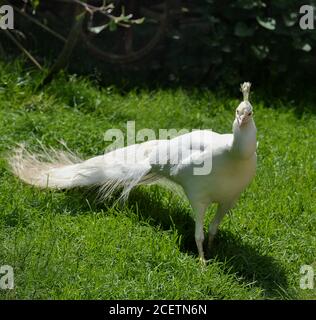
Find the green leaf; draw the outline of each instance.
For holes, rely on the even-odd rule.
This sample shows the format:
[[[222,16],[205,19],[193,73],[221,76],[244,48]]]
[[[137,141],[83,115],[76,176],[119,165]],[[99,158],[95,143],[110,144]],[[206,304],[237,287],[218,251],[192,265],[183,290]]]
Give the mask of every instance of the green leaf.
[[[108,27],[108,24],[104,24],[106,25],[103,25],[95,27],[89,27],[88,30],[93,33],[98,34],[102,32],[102,31]]]
[[[287,27],[291,27],[293,26],[297,23],[298,19],[298,13],[291,13],[287,14],[283,14],[283,19],[284,23]]]
[[[256,46],[252,45],[254,46],[251,46],[251,48],[257,57],[257,58],[261,60],[265,59],[268,55],[270,51],[269,48],[269,47],[262,45]]]
[[[271,30],[275,30],[276,28],[276,20],[273,18],[268,17],[262,18],[261,18],[257,16],[256,19],[260,26],[261,26],[266,29]]]
[[[266,7],[266,3],[260,0],[254,1],[256,0],[236,0],[238,1],[234,1],[234,6],[244,9],[249,10],[256,8],[262,8]]]
[[[109,23],[109,30],[112,31],[116,31],[117,29],[117,25],[112,19]]]
[[[132,20],[133,23],[136,24],[142,24],[144,22],[145,18],[144,17],[142,18]]]
[[[312,49],[311,45],[307,43],[305,44],[304,45],[301,49],[306,52],[310,52]]]

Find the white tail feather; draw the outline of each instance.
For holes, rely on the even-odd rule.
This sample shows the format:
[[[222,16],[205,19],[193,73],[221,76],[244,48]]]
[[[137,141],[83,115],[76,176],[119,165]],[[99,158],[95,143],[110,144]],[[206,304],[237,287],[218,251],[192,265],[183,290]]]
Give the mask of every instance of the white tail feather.
[[[34,154],[26,150],[25,145],[19,145],[8,159],[9,164],[13,173],[22,180],[27,183],[41,188],[68,189],[76,187],[96,186],[100,186],[100,197],[103,199],[110,197],[117,189],[123,189],[119,199],[125,200],[132,189],[139,184],[148,184],[160,179],[156,174],[149,173],[151,167],[148,160],[145,156],[135,163],[129,163],[125,161],[126,153],[135,152],[135,150],[129,147],[116,150],[84,161],[70,152],[64,152],[42,147],[42,152]]]

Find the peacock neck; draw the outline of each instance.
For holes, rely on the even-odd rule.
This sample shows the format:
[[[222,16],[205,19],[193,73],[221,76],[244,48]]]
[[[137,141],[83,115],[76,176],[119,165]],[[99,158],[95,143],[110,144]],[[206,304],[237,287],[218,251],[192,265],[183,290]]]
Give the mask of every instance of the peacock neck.
[[[231,152],[236,156],[241,158],[245,160],[250,158],[254,154],[256,150],[256,126],[252,117],[249,121],[240,127],[239,126],[236,119],[233,124],[233,142]]]

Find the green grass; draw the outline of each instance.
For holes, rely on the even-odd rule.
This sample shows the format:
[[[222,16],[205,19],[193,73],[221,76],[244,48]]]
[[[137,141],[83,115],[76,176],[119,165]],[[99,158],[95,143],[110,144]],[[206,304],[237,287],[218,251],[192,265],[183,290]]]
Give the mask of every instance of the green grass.
[[[214,94],[206,90],[144,90],[121,93],[116,88],[100,88],[91,81],[72,76],[60,76],[42,92],[35,92],[34,88],[39,79],[38,73],[24,71],[19,63],[6,65],[0,64],[0,264],[13,265],[15,275],[15,289],[8,291],[0,289],[0,298],[9,299],[244,299],[307,299],[316,297],[316,290],[300,290],[300,265],[313,264],[316,272],[315,138],[316,118],[312,112],[297,112],[293,103],[276,101],[273,105],[268,105],[254,93],[253,100],[259,142],[257,175],[250,187],[243,193],[231,215],[225,217],[215,242],[210,262],[203,268],[198,262],[194,239],[194,225],[188,203],[158,187],[140,188],[132,193],[129,201],[122,207],[96,202],[93,191],[77,190],[63,192],[40,190],[24,184],[11,175],[6,166],[4,155],[16,143],[24,141],[34,151],[40,142],[47,146],[61,147],[58,141],[63,139],[72,150],[85,157],[101,154],[108,143],[103,138],[105,131],[111,127],[125,130],[126,120],[136,120],[136,128],[177,128],[210,128],[218,132],[230,132],[235,110],[240,98]],[[212,219],[215,208],[210,207],[207,217],[207,223]]]

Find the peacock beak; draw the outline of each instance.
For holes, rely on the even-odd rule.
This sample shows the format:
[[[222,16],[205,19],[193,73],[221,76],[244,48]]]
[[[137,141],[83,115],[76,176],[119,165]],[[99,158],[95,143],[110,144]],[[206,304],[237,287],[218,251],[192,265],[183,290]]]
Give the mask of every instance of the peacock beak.
[[[237,117],[238,126],[240,127],[246,122],[246,118],[245,115],[242,115]]]

